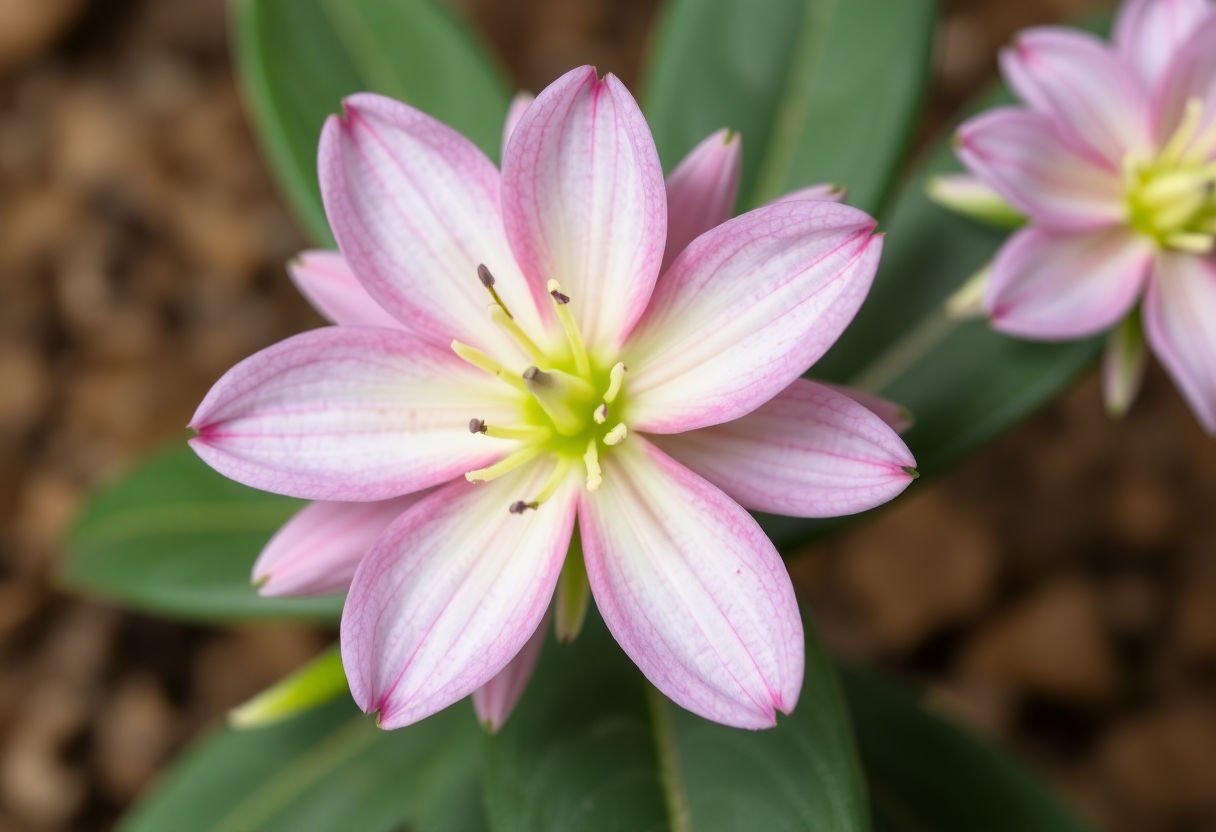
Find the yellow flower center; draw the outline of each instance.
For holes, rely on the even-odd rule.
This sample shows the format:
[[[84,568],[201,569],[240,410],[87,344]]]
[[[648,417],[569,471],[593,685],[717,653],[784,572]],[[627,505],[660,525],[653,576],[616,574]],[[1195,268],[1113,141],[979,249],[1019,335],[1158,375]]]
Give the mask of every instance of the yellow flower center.
[[[518,448],[494,465],[468,472],[465,477],[473,483],[493,480],[541,457],[553,457],[552,473],[538,494],[513,502],[509,508],[514,514],[538,507],[556,491],[574,466],[582,466],[588,491],[598,490],[602,482],[601,457],[626,438],[628,431],[624,419],[626,365],[616,360],[602,360],[590,353],[569,307],[571,300],[554,280],[547,287],[555,314],[565,334],[564,344],[545,350],[521,328],[498,294],[490,271],[483,265],[478,267],[478,277],[492,298],[491,319],[508,332],[532,362],[521,369],[507,367],[476,348],[455,340],[451,346],[458,356],[513,388],[519,395],[518,421],[505,425],[491,424],[476,416],[469,421],[470,432],[498,438],[519,440]]]
[[[1124,159],[1124,178],[1130,225],[1139,233],[1154,240],[1162,248],[1204,254],[1212,252],[1216,244],[1216,124],[1200,134],[1204,106],[1199,99],[1189,101],[1183,119],[1164,147],[1155,158],[1149,159],[1130,155]]]

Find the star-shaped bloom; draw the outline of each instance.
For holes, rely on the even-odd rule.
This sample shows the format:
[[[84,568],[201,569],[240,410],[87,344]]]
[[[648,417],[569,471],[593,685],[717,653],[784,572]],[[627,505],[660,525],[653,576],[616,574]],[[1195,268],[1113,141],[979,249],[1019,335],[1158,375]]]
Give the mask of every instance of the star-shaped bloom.
[[[577,521],[587,585],[610,632],[653,684],[683,707],[724,724],[761,729],[795,706],[803,679],[804,645],[799,611],[784,563],[746,508],[812,518],[864,510],[898,495],[915,474],[912,457],[891,426],[848,393],[800,378],[850,322],[869,289],[882,248],[873,219],[819,189],[729,219],[737,188],[739,139],[723,132],[707,139],[664,181],[651,134],[634,100],[618,80],[586,67],[568,72],[509,118],[502,171],[460,134],[404,104],[371,94],[353,95],[323,129],[319,173],[325,207],[341,253],[307,253],[292,270],[300,288],[335,325],[297,335],[244,360],[221,378],[194,414],[194,450],[217,471],[251,486],[314,500],[270,542],[254,573],[277,595],[340,589],[350,582],[340,630],[343,659],[354,700],[388,729],[410,724],[470,694],[491,728],[504,720],[534,665]]]
[[[1134,315],[1141,315],[1146,341],[1171,374],[1207,432],[1216,434],[1216,8],[1205,0],[1128,0],[1119,11],[1112,44],[1070,28],[1048,27],[1025,30],[1002,56],[1003,76],[1024,105],[988,110],[962,125],[958,135],[958,154],[968,169],[1027,217],[1028,226],[1012,236],[993,262],[984,304],[996,329],[1018,336],[1045,340],[1078,338],[1105,331]],[[1111,338],[1105,386],[1113,410],[1122,410],[1134,393],[1140,326],[1132,319]]]

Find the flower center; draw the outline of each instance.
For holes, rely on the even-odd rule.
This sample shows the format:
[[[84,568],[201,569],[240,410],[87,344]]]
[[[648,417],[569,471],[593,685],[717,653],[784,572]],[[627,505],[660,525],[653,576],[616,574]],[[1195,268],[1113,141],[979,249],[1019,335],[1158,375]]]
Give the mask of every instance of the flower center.
[[[1212,252],[1216,243],[1216,124],[1201,133],[1203,102],[1193,98],[1188,104],[1183,119],[1157,157],[1148,160],[1130,155],[1124,160],[1124,177],[1130,223],[1136,231],[1156,241],[1160,247],[1202,254]]]
[[[532,362],[521,368],[511,368],[470,345],[454,340],[451,346],[459,357],[510,386],[518,394],[519,408],[517,420],[511,424],[491,424],[479,417],[470,418],[469,429],[472,433],[519,441],[515,450],[493,465],[465,473],[470,482],[490,481],[546,455],[553,459],[553,470],[538,494],[513,502],[508,509],[514,514],[537,508],[555,492],[574,466],[582,466],[588,491],[598,490],[602,482],[601,457],[626,438],[628,431],[623,418],[625,365],[618,361],[602,361],[590,353],[569,307],[571,300],[552,279],[547,286],[556,317],[565,335],[564,344],[545,350],[522,329],[497,292],[493,275],[483,264],[478,267],[478,277],[492,299],[490,315],[495,324],[506,330]]]

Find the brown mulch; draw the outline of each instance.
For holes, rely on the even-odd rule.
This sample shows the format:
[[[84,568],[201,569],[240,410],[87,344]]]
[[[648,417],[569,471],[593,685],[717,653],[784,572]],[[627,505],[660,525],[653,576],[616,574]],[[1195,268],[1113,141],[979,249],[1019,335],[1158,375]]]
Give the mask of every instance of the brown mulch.
[[[279,626],[217,631],[148,618],[62,594],[51,581],[63,526],[89,488],[158,443],[175,438],[209,384],[232,363],[260,347],[318,322],[286,281],[282,263],[304,243],[274,190],[249,134],[228,63],[222,0],[0,0],[0,590],[0,832],[105,829],[185,743],[236,703],[317,651],[326,636],[305,628]],[[1125,832],[1216,830],[1216,443],[1202,434],[1162,373],[1153,372],[1136,410],[1121,424],[1104,419],[1094,378],[935,484],[918,484],[891,509],[799,561],[793,571],[814,602],[823,632],[838,649],[928,682],[933,703],[1022,754],[1103,828]],[[463,0],[520,85],[535,88],[571,64],[591,61],[633,80],[656,1]],[[940,124],[991,73],[994,51],[1019,26],[1063,18],[1087,4],[1073,0],[957,0],[949,4],[926,127]]]

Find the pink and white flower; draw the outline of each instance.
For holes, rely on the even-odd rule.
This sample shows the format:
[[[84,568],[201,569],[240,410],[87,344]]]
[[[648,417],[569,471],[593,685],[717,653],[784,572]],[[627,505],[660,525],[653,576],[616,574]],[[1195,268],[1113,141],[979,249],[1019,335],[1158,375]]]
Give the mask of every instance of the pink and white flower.
[[[1003,76],[1024,105],[985,111],[960,127],[957,152],[967,168],[1028,218],[1028,225],[1007,242],[993,263],[984,304],[995,328],[1020,337],[1047,340],[1085,337],[1111,328],[1130,315],[1141,314],[1148,343],[1172,376],[1206,431],[1216,434],[1216,8],[1207,0],[1126,0],[1115,23],[1113,44],[1065,27],[1027,29],[1002,56]],[[1124,406],[1134,391],[1135,360],[1127,360],[1127,339],[1121,334],[1111,339],[1107,368],[1107,396],[1114,410]]]
[[[354,95],[324,127],[320,151],[321,193],[341,254],[306,253],[291,271],[299,287],[335,325],[296,335],[239,363],[214,386],[193,417],[195,451],[219,472],[251,486],[314,500],[271,541],[254,572],[266,593],[292,594],[350,587],[340,629],[343,659],[354,700],[388,729],[410,724],[469,695],[491,728],[507,717],[532,669],[577,518],[591,593],[611,633],[648,678],[672,700],[709,719],[750,729],[769,726],[797,703],[805,663],[801,620],[785,565],[746,508],[812,517],[863,511],[902,492],[914,474],[912,455],[890,426],[847,393],[800,378],[851,321],[871,285],[882,244],[869,215],[832,201],[834,192],[782,201],[731,219],[739,160],[738,137],[716,133],[694,150],[665,184],[650,132],[633,98],[616,78],[583,66],[560,77],[529,106],[517,105],[501,172],[463,136],[408,106],[373,94]]]

